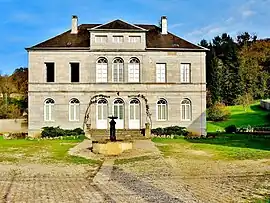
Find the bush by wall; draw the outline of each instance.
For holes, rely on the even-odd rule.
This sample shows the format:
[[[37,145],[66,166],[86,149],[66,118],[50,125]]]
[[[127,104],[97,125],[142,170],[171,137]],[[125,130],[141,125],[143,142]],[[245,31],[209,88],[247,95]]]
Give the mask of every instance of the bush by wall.
[[[41,135],[42,138],[47,137],[52,137],[69,136],[75,136],[84,135],[84,131],[80,128],[77,128],[73,130],[68,130],[62,129],[58,126],[59,127],[44,127],[42,132]]]
[[[175,126],[170,126],[172,127],[159,128],[153,129],[152,128],[151,133],[158,136],[165,135],[172,135],[185,136],[189,133],[188,132],[185,127]]]
[[[223,121],[228,119],[230,115],[231,115],[229,110],[228,110],[224,104],[220,103],[217,103],[207,109],[207,120],[212,121]]]
[[[226,133],[234,133],[238,130],[237,129],[235,125],[231,125],[226,127],[225,128]]]

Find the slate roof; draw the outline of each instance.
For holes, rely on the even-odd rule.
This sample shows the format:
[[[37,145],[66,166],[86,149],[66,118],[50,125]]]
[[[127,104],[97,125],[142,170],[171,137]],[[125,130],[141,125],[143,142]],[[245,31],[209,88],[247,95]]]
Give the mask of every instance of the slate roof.
[[[43,49],[66,48],[72,48],[76,49],[76,48],[80,49],[85,48],[85,49],[89,48],[90,44],[90,39],[89,41],[90,36],[89,29],[95,30],[102,29],[121,29],[125,30],[144,31],[146,32],[146,48],[150,49],[153,48],[157,49],[160,48],[166,48],[170,49],[172,48],[177,49],[206,50],[206,49],[191,43],[169,32],[165,35],[161,34],[161,29],[155,25],[151,25],[137,24],[131,25],[120,20],[116,20],[112,22],[107,24],[83,24],[78,26],[78,34],[71,34],[71,29],[59,35],[47,40],[27,49],[27,50],[36,49]]]

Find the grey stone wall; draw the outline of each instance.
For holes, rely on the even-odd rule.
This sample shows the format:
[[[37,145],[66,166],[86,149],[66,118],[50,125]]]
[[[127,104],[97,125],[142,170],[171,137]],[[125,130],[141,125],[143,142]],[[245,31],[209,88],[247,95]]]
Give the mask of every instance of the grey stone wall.
[[[270,110],[270,100],[261,100],[260,102],[260,106],[265,109],[268,110]]]
[[[27,121],[24,119],[0,119],[0,132],[27,132],[28,130]]]
[[[205,111],[206,107],[205,52],[168,52],[164,51],[110,52],[66,51],[29,51],[29,133],[33,135],[39,132],[42,127],[47,126],[60,126],[63,128],[71,128],[82,127],[85,111],[90,98],[97,94],[104,94],[110,96],[108,100],[109,108],[109,112],[112,112],[112,103],[115,98],[122,98],[125,102],[125,128],[128,128],[128,106],[130,100],[129,95],[142,94],[146,96],[149,102],[152,115],[153,124],[152,128],[178,125],[187,127],[191,130],[202,134],[206,134],[206,126]],[[128,74],[127,70],[128,66],[128,62],[131,57],[137,57],[140,61],[140,83],[127,83]],[[96,60],[100,57],[106,57],[108,60],[108,83],[102,83],[96,84]],[[124,83],[112,83],[112,62],[115,57],[121,57],[124,61],[124,71],[125,79]],[[68,104],[71,98],[77,98],[80,102],[80,122],[72,122],[68,120]],[[51,98],[55,100],[55,122],[44,122],[43,113],[43,106],[46,98]],[[168,121],[156,121],[156,103],[160,97],[167,100],[168,104]],[[180,103],[184,98],[188,98],[192,103],[192,121],[181,121],[181,109]],[[180,63],[191,63],[191,84],[180,84]],[[55,83],[49,84],[45,82],[45,62],[55,62],[56,79]],[[156,63],[167,63],[167,83],[156,83]],[[69,62],[80,62],[80,83],[71,83]],[[141,99],[141,127],[144,127],[146,119],[144,102]],[[96,122],[96,107],[92,106],[91,122],[94,129]],[[119,91],[119,96],[116,95]]]

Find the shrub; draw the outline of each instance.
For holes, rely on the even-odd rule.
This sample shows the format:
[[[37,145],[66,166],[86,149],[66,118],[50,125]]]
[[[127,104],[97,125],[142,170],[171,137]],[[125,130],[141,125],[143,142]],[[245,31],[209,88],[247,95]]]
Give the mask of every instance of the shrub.
[[[224,104],[220,103],[217,103],[207,109],[207,120],[212,121],[223,121],[228,119],[230,115],[230,111],[228,110]]]
[[[172,127],[159,128],[153,129],[152,128],[151,133],[159,136],[164,135],[173,135],[182,136],[186,136],[188,132],[187,131],[185,127],[175,126],[170,126]]]
[[[238,130],[237,129],[235,125],[229,125],[231,126],[227,126],[225,129],[226,133],[234,133]]]
[[[77,128],[73,130],[66,130],[62,129],[58,126],[59,127],[44,127],[42,133],[41,132],[41,137],[52,137],[69,136],[75,136],[84,135],[84,131],[80,128]]]
[[[25,139],[27,137],[27,133],[23,132],[19,132],[15,133],[8,133],[3,135],[4,139]]]

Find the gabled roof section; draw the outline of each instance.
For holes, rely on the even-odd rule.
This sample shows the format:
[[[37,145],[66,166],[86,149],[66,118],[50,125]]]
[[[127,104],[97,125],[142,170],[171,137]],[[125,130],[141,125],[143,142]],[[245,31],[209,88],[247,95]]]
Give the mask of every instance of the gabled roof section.
[[[95,29],[100,30],[97,28],[106,29],[119,29],[120,24],[122,29],[130,29],[134,30],[135,28],[139,30],[145,30],[146,34],[146,49],[150,50],[153,49],[158,49],[162,50],[166,49],[171,50],[176,50],[199,51],[207,51],[208,49],[202,47],[194,44],[175,35],[169,32],[165,35],[161,34],[161,28],[155,25],[147,25],[139,24],[131,25],[119,20],[117,20],[110,23],[101,25],[102,24],[83,24],[78,27],[78,34],[71,34],[70,30],[38,44],[27,49],[27,50],[44,49],[84,49],[89,50],[90,46],[90,34],[89,30]],[[109,28],[113,26],[115,28]],[[121,26],[123,25],[127,27]]]
[[[105,24],[99,25],[93,28],[90,29],[92,30],[131,30],[146,31],[146,30],[138,26],[131,24],[128,23],[122,20],[116,19],[118,20],[115,20]]]

